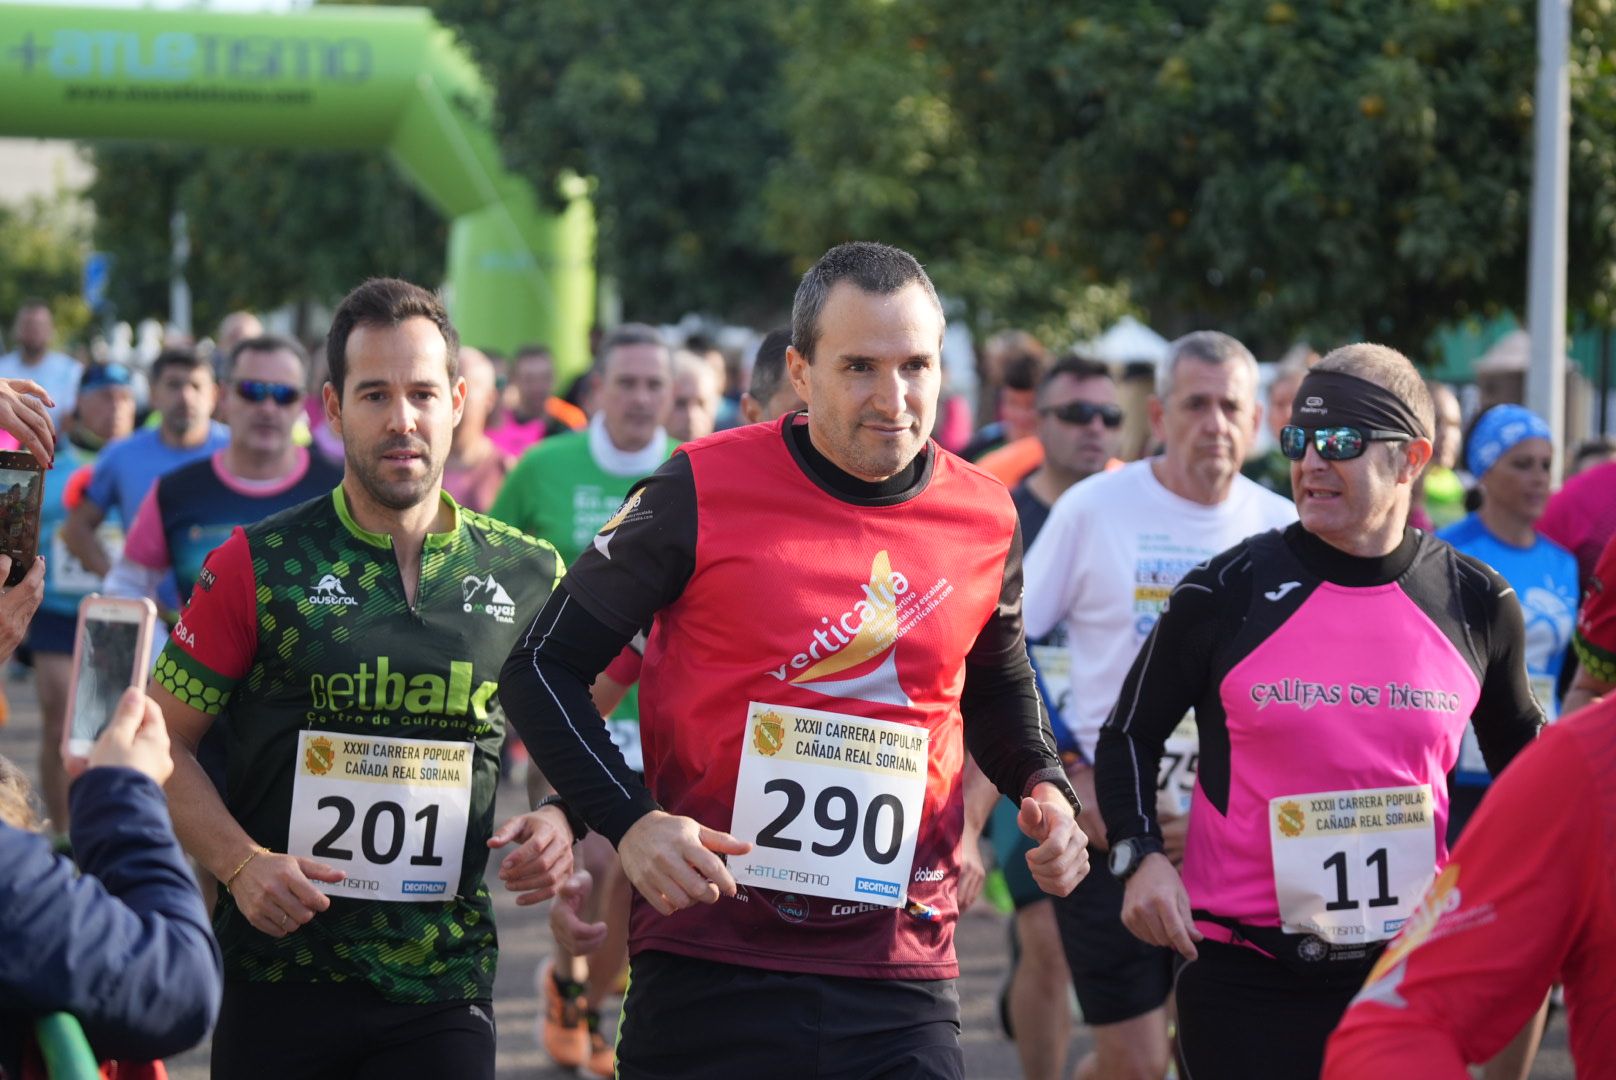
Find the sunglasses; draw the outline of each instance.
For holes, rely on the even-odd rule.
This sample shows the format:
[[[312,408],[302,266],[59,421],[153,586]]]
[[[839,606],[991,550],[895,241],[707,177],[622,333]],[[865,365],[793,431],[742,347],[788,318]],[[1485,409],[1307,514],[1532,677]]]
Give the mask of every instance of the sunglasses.
[[[1279,444],[1283,456],[1294,461],[1303,461],[1310,441],[1320,458],[1330,461],[1343,461],[1361,457],[1369,442],[1410,440],[1414,437],[1401,431],[1341,426],[1308,429],[1288,424],[1281,430]]]
[[[302,391],[295,386],[251,380],[237,380],[234,384],[235,392],[244,400],[256,404],[271,398],[279,406],[289,406],[298,402],[302,396]]]
[[[1106,428],[1117,428],[1123,423],[1123,412],[1119,406],[1112,404],[1098,405],[1079,401],[1056,407],[1047,407],[1039,409],[1040,415],[1053,417],[1065,423],[1076,425],[1086,425],[1098,416]]]

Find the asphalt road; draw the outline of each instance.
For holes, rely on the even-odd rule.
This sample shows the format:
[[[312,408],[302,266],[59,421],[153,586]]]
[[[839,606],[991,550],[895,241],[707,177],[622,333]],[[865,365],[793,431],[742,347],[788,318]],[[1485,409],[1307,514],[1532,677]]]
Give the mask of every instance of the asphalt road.
[[[498,1029],[498,1076],[503,1080],[548,1080],[576,1075],[552,1066],[536,1041],[539,1002],[535,989],[535,974],[549,952],[544,907],[520,910],[503,890],[495,889],[501,951],[494,1004]],[[975,1080],[1013,1080],[1020,1075],[1013,1047],[999,1032],[996,999],[1007,968],[1007,919],[981,905],[963,918],[956,938],[961,967],[962,1037],[967,1075]],[[35,776],[39,738],[39,721],[31,681],[8,681],[5,688],[10,701],[9,721],[0,727],[0,751]],[[1563,1013],[1554,1017],[1531,1075],[1534,1080],[1570,1080],[1574,1075],[1567,1049]],[[208,1051],[206,1045],[167,1062],[173,1080],[208,1080]],[[500,792],[500,814],[514,813],[521,808],[520,785],[506,783]],[[1072,1062],[1088,1048],[1089,1040],[1082,1030],[1073,1043]]]

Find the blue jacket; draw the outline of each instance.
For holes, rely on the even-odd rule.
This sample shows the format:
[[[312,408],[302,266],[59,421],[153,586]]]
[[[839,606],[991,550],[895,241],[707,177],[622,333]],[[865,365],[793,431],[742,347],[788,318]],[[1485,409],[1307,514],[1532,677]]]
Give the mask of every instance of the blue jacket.
[[[222,989],[221,957],[201,900],[172,830],[161,788],[134,769],[105,767],[88,770],[71,788],[71,839],[83,876],[68,859],[54,854],[45,838],[0,824],[0,1068],[15,1072],[23,1037],[37,1015],[62,1010],[77,1017],[98,1057],[152,1060],[180,1052],[202,1041],[216,1018]]]

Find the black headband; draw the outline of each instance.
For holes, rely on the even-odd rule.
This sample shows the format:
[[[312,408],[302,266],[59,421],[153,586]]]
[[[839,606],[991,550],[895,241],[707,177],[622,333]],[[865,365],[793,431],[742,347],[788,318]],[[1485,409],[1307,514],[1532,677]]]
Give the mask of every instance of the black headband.
[[[1339,426],[1349,426],[1406,432],[1415,437],[1431,438],[1425,426],[1409,405],[1384,387],[1365,379],[1339,371],[1312,371],[1307,374],[1296,392],[1291,413],[1291,425],[1310,429]]]

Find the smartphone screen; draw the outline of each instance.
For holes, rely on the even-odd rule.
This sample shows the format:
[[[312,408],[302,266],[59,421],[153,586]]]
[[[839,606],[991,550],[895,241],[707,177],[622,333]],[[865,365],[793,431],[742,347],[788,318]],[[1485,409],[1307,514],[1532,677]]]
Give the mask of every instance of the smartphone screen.
[[[94,742],[109,722],[123,693],[143,678],[145,663],[138,672],[136,666],[145,629],[139,621],[114,621],[86,618],[80,623],[79,663],[72,695],[73,709],[70,719],[70,740],[75,744],[87,745]]]
[[[0,456],[0,552],[12,557],[11,567],[4,584],[8,586],[17,584],[32,566],[37,553],[43,486],[43,472],[29,455],[3,452]],[[29,468],[24,462],[33,464]]]

